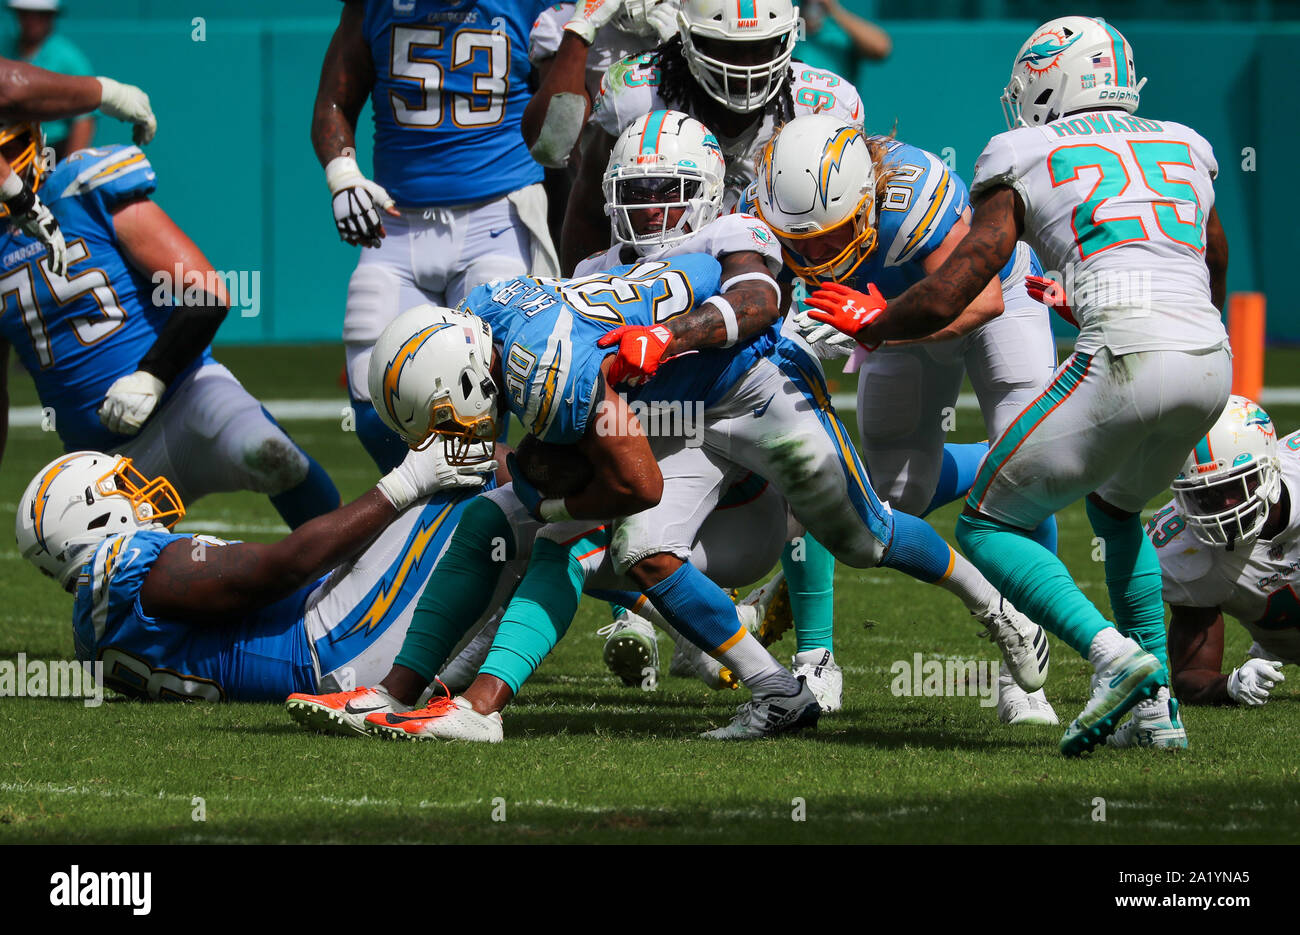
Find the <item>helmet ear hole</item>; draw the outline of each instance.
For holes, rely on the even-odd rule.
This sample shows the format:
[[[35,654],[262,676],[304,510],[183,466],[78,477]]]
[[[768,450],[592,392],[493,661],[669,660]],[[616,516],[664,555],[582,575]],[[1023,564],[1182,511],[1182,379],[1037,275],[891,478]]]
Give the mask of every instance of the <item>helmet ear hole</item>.
[[[460,386],[462,395],[467,398],[470,396],[473,390],[473,384],[468,373],[466,372],[462,372],[460,380]]]
[[[103,527],[107,525],[110,519],[111,514],[106,512],[87,523],[87,529],[94,529]]]

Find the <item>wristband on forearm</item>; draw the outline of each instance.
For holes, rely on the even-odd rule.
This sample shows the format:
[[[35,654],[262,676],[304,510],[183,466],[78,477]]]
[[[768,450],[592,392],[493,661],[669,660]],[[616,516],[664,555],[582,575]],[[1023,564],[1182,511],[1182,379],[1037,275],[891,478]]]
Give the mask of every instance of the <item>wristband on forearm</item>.
[[[168,385],[209,346],[227,313],[229,307],[205,290],[196,301],[175,307],[152,346],[139,363],[138,369],[146,371]]]
[[[0,186],[0,199],[9,209],[10,217],[19,217],[30,212],[35,203],[35,194],[24,183],[21,177],[15,172],[11,171]]]

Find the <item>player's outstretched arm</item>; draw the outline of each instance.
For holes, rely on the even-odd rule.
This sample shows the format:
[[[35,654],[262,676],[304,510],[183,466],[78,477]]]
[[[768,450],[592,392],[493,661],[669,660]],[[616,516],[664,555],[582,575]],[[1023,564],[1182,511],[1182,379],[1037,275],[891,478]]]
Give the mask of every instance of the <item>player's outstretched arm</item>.
[[[586,257],[610,245],[610,224],[604,211],[605,201],[602,189],[602,179],[616,138],[594,126],[583,144],[578,175],[571,189],[562,228],[561,241],[561,266],[565,275],[570,275],[578,263]]]
[[[139,595],[145,614],[184,620],[199,620],[250,613],[288,595],[359,552],[395,518],[398,511],[377,487],[334,511],[306,522],[277,543],[244,542],[198,548],[195,540],[177,540],[163,549],[145,579]]]
[[[984,193],[976,205],[970,230],[937,270],[888,303],[887,308],[855,336],[861,344],[874,344],[886,340],[899,340],[924,337],[948,325],[997,279],[997,274],[1012,256],[1023,225],[1023,206],[1014,190],[1006,186],[997,186]]]
[[[1001,278],[996,273],[975,299],[963,309],[953,321],[937,331],[919,340],[925,342],[941,341],[967,334],[989,321],[1001,315],[1004,310]],[[935,273],[952,253],[971,229],[966,220],[959,220],[953,226],[938,247],[922,259],[922,266],[927,275]]]
[[[597,343],[602,348],[619,347],[609,370],[609,382],[615,386],[623,384],[638,385],[653,377],[662,362],[681,354],[700,349],[730,347],[759,333],[779,318],[781,291],[761,254],[753,251],[743,251],[723,257],[720,294],[706,299],[697,307],[660,324],[650,326],[628,325],[618,327],[602,336]]]
[[[1171,670],[1171,689],[1182,703],[1195,705],[1230,704],[1234,701],[1228,691],[1229,677],[1221,673],[1223,655],[1224,621],[1219,608],[1197,608],[1171,605],[1171,617],[1168,636],[1168,653]]]
[[[1229,256],[1226,235],[1217,213],[1217,207],[1212,207],[1206,223],[1206,244],[1205,261],[1209,271],[1211,298],[1213,305],[1222,313],[1226,308],[1226,278]]]
[[[0,58],[0,117],[9,120],[25,120],[44,121],[75,117],[99,109],[109,116],[135,124],[134,141],[138,144],[145,144],[151,141],[156,131],[157,123],[147,95],[138,87],[117,82],[112,79],[63,75],[10,59]]]
[[[254,611],[290,594],[359,553],[407,507],[441,490],[477,490],[498,466],[492,461],[465,467],[452,467],[446,460],[440,444],[412,452],[373,489],[352,502],[305,523],[276,543],[233,543],[200,547],[195,539],[180,539],[163,549],[145,579],[140,593],[146,614],[198,621],[226,618]]]
[[[180,282],[172,282],[174,307],[154,343],[138,363],[136,371],[119,379],[110,387],[98,415],[107,428],[120,434],[136,434],[156,407],[168,385],[209,346],[228,312],[229,300],[222,280],[199,248],[158,205],[145,197],[124,203],[113,212],[113,222],[120,249],[130,264],[149,279],[160,273],[170,282],[180,269]]]

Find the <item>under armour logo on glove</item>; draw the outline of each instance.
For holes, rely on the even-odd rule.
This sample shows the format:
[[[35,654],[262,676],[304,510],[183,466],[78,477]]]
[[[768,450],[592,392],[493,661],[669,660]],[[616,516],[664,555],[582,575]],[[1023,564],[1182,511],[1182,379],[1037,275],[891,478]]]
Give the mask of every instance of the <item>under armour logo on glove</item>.
[[[609,370],[608,381],[612,387],[625,383],[631,386],[640,386],[654,376],[664,359],[664,352],[673,339],[671,331],[664,325],[649,326],[620,326],[602,336],[597,342],[598,347],[605,348],[619,344],[617,354]]]
[[[839,283],[827,282],[821,284],[818,290],[805,300],[810,308],[809,317],[833,326],[838,330],[850,336],[869,351],[877,348],[880,342],[871,343],[864,333],[886,308],[886,300],[874,284],[868,284],[868,293],[864,294]]]

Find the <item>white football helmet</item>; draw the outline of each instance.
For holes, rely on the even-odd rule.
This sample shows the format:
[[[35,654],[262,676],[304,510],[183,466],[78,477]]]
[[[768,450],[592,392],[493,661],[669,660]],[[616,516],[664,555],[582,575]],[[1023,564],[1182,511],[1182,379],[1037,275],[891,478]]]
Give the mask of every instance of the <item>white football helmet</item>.
[[[683,0],[677,16],[683,51],[691,74],[708,95],[731,110],[743,113],[759,110],[785,86],[789,65],[797,38],[799,12],[790,0]],[[722,56],[746,58],[745,50],[736,48],[737,43],[748,44],[751,50],[760,50],[759,61],[751,63],[729,61]]]
[[[615,238],[644,256],[663,247],[681,241],[717,218],[723,204],[725,161],[716,138],[702,123],[681,112],[662,110],[639,117],[619,136],[612,150],[603,181],[606,214],[611,218]],[[659,221],[638,231],[632,212],[658,211]],[[674,209],[680,209],[679,215],[672,224]]]
[[[94,546],[107,537],[137,529],[170,528],[183,517],[186,511],[174,487],[163,477],[147,479],[133,466],[131,459],[122,456],[83,451],[64,455],[44,467],[26,488],[17,508],[15,531],[19,553],[68,590]]]
[[[422,303],[398,316],[383,330],[371,353],[368,377],[370,398],[382,421],[412,448],[420,450],[441,436],[448,463],[456,466],[478,463],[491,459],[496,430],[494,410],[497,390],[491,376],[493,349],[491,327],[476,315]]]
[[[755,188],[754,213],[772,229],[781,243],[786,263],[795,274],[812,283],[828,276],[840,281],[851,274],[876,248],[876,163],[861,128],[825,113],[800,116],[785,124],[760,154]],[[842,248],[832,257],[814,264],[803,255],[810,238],[825,238]]]
[[[1198,442],[1171,485],[1179,508],[1189,527],[1201,540],[1209,544],[1231,546],[1237,541],[1252,542],[1264,525],[1271,507],[1281,496],[1281,479],[1275,427],[1269,415],[1253,401],[1233,394],[1224,411],[1207,435]]]
[[[1013,65],[1012,75],[1001,99],[1008,127],[1042,126],[1068,113],[1117,105],[1132,114],[1137,110],[1145,79],[1138,80],[1134,68],[1132,46],[1115,28],[1099,18],[1064,16],[1045,23],[1023,44]]]

